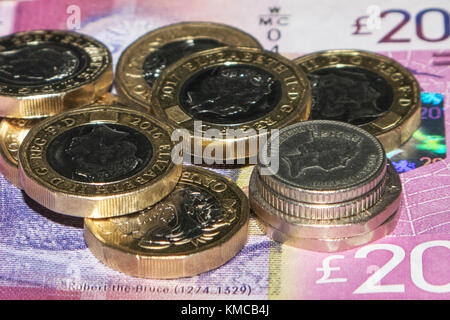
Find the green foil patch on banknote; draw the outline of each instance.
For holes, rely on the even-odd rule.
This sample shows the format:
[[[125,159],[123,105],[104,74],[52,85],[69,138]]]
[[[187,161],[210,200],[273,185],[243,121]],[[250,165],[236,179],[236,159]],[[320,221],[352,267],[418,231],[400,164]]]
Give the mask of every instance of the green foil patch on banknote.
[[[439,93],[422,93],[421,98],[422,98],[421,125],[413,134],[409,140],[398,148],[388,153],[387,155],[399,173],[410,171],[422,166],[438,162],[446,158],[446,141],[444,115],[444,96]]]

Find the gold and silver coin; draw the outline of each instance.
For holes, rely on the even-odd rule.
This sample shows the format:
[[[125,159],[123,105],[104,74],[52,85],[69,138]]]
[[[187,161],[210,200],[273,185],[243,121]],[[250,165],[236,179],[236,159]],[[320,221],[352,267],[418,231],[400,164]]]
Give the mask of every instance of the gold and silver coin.
[[[16,187],[21,188],[20,182],[18,165],[19,149],[22,142],[27,134],[34,125],[38,123],[41,119],[11,119],[5,118],[0,121],[0,173],[10,182]]]
[[[328,50],[314,53],[297,58],[293,61],[308,75],[312,89],[312,106],[310,120],[331,120],[342,121],[359,126],[377,137],[382,143],[387,153],[391,151],[409,139],[415,130],[420,126],[421,116],[420,111],[421,105],[420,88],[416,79],[408,70],[399,63],[385,56],[366,51],[352,50]]]
[[[189,133],[186,141],[191,145],[184,150],[204,159],[211,158],[213,153],[227,160],[256,157],[258,149],[257,145],[262,136],[272,129],[278,129],[295,122],[305,120],[309,117],[311,98],[309,84],[306,75],[289,60],[275,53],[248,48],[223,47],[193,54],[169,66],[153,85],[152,103],[157,114],[163,115],[175,126]],[[198,154],[197,150],[201,150],[202,154]],[[241,149],[237,146],[246,146]]]
[[[169,65],[190,54],[204,50],[225,46],[262,48],[257,40],[245,32],[230,26],[221,24],[204,22],[187,22],[166,26],[152,31],[144,35],[131,44],[123,53],[118,61],[116,80],[116,87],[119,95],[125,99],[141,105],[149,111],[154,112],[151,105],[151,89],[158,77]]]
[[[42,205],[56,212],[75,216],[97,218],[117,216],[141,210],[159,201],[172,191],[181,174],[181,165],[172,162],[172,150],[174,145],[171,139],[172,127],[153,118],[147,114],[130,109],[104,105],[98,105],[64,112],[44,120],[32,128],[22,143],[19,153],[19,165],[21,185],[26,193],[33,199]]]
[[[248,199],[239,187],[229,179],[211,171],[192,166],[185,166],[176,188],[160,202],[144,210],[127,216],[103,219],[85,219],[85,240],[89,248],[97,258],[111,268],[133,276],[149,278],[172,278],[192,276],[219,267],[235,256],[246,245],[248,234],[249,208]]]
[[[320,251],[335,251],[349,249],[352,245],[361,245],[364,241],[377,239],[392,231],[396,224],[401,200],[401,183],[397,172],[387,160],[381,143],[366,131],[358,127],[342,122],[323,120],[314,120],[300,123],[284,128],[276,138],[279,142],[279,164],[275,171],[261,164],[254,168],[249,185],[249,195],[251,206],[260,221],[262,228],[276,240],[302,248]],[[264,148],[269,148],[270,141]]]
[[[16,118],[35,118],[53,115],[66,109],[80,106],[92,103],[103,94],[107,92],[113,81],[112,60],[109,50],[100,42],[88,36],[73,32],[44,30],[17,33],[0,38],[0,116]]]

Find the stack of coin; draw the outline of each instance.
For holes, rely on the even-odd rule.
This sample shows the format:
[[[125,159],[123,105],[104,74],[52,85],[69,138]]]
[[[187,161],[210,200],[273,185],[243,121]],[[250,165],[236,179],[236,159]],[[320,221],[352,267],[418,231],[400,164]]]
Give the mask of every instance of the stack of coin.
[[[330,252],[349,249],[380,238],[393,230],[398,219],[398,210],[400,205],[401,185],[398,175],[392,166],[387,162],[383,146],[376,138],[358,127],[341,122],[322,120],[314,120],[292,125],[281,130],[278,136],[273,136],[264,149],[270,150],[270,143],[279,142],[279,165],[272,163],[268,166],[268,158],[254,168],[249,185],[249,194],[251,206],[258,217],[262,228],[275,240],[301,248]]]

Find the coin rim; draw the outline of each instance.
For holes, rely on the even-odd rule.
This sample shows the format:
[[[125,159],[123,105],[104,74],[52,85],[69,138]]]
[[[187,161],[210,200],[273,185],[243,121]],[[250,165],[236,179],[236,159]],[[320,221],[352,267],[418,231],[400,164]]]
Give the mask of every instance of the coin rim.
[[[381,142],[385,148],[386,152],[390,152],[408,140],[421,123],[421,95],[420,86],[414,75],[398,62],[393,59],[383,55],[363,50],[355,50],[344,49],[340,50],[328,50],[318,51],[307,55],[301,56],[293,60],[305,73],[307,69],[301,65],[319,57],[328,56],[360,56],[380,61],[397,68],[400,73],[408,79],[413,90],[411,94],[412,99],[411,106],[405,116],[401,116],[396,114],[392,109],[404,108],[397,104],[396,102],[400,96],[400,92],[396,89],[397,85],[388,77],[376,70],[368,68],[367,66],[343,63],[331,64],[319,67],[312,67],[307,73],[326,68],[341,67],[358,67],[373,72],[377,74],[387,81],[393,90],[393,101],[387,113],[383,116],[369,123],[359,126],[362,128],[375,135]],[[395,119],[398,115],[401,119],[393,126],[390,120],[391,118]],[[391,123],[385,127],[384,123]]]
[[[311,95],[310,86],[305,74],[290,60],[280,55],[268,51],[252,48],[222,47],[194,53],[170,65],[156,81],[152,89],[152,105],[156,113],[165,117],[172,125],[189,132],[191,145],[191,155],[196,155],[195,145],[201,143],[202,156],[206,148],[223,150],[223,161],[257,157],[259,146],[251,151],[249,140],[257,142],[267,135],[267,130],[278,129],[295,122],[299,122],[308,119],[311,108]],[[237,65],[248,65],[259,68],[275,76],[282,85],[282,96],[274,109],[263,116],[253,120],[234,124],[219,124],[202,121],[203,126],[208,128],[203,128],[199,131],[195,131],[194,123],[195,119],[179,107],[179,111],[187,120],[178,122],[167,116],[165,110],[173,106],[180,106],[179,95],[185,81],[202,70],[216,66],[223,66],[224,64]],[[298,82],[300,96],[295,103],[291,102],[288,97],[289,90],[281,74],[273,71],[261,63],[254,61],[235,61],[224,57],[224,61],[210,62],[201,66],[194,71],[186,70],[183,66],[193,60],[209,56],[223,54],[227,51],[264,56],[273,59],[283,65],[288,67]],[[209,129],[215,129],[223,132],[228,129],[241,130],[245,131],[249,129],[255,130],[256,134],[233,139],[209,137],[204,137],[204,132]],[[166,80],[175,75],[179,79],[173,95],[175,103],[167,103],[171,106],[163,106],[158,94]],[[235,153],[230,158],[225,151],[231,149],[236,150],[238,143],[245,143],[245,154],[240,156]],[[285,106],[291,107],[290,111],[285,111]],[[188,147],[185,152],[190,152]]]
[[[55,116],[45,119],[30,130],[20,147],[19,154],[19,172],[21,184],[25,192],[34,200],[53,211],[64,214],[83,217],[100,218],[118,216],[141,210],[157,202],[173,190],[181,174],[181,164],[174,163],[170,157],[168,167],[163,172],[143,184],[136,183],[134,188],[118,193],[99,192],[94,194],[71,192],[67,190],[62,190],[39,177],[31,168],[28,158],[28,149],[37,134],[52,124],[72,115],[105,111],[120,114],[134,115],[157,125],[166,135],[166,140],[171,143],[172,149],[174,145],[170,138],[173,127],[158,120],[145,113],[128,108],[105,105],[92,105],[88,107],[66,111]],[[75,185],[84,186],[111,185],[131,181],[142,173],[150,169],[158,157],[159,149],[154,150],[152,158],[146,166],[133,176],[117,181],[105,183],[89,183],[76,181],[63,176],[54,170],[47,162],[45,152],[57,135],[51,137],[47,142],[43,151],[42,161],[46,163],[46,167],[51,174]],[[151,142],[153,148],[157,147],[159,138],[154,138],[138,127],[127,123],[121,123],[145,135]],[[94,120],[86,119],[85,123],[80,122],[77,126],[89,123],[101,122],[101,120]],[[58,131],[58,135],[74,127]]]
[[[305,238],[290,236],[282,232],[265,221],[258,220],[257,223],[261,230],[272,239],[280,243],[294,247],[313,251],[326,252],[333,252],[349,250],[380,239],[393,232],[399,220],[400,214],[399,209],[390,216],[378,227],[365,233],[354,235],[350,237],[336,238],[325,238],[321,239],[309,238]]]
[[[199,251],[193,249],[187,252],[181,251],[177,253],[163,254],[154,254],[138,252],[130,250],[113,243],[108,243],[101,235],[96,232],[93,224],[99,220],[85,218],[84,229],[85,240],[88,247],[98,259],[111,268],[130,275],[139,277],[167,279],[192,276],[214,269],[226,263],[242,250],[247,243],[250,209],[248,199],[242,190],[229,178],[213,171],[195,166],[184,166],[182,174],[187,171],[215,177],[223,181],[230,188],[232,193],[241,201],[240,211],[236,214],[239,219],[231,229],[219,239],[202,247]],[[183,182],[181,178],[179,183],[192,185],[205,190],[206,186]],[[123,264],[118,266],[117,261]]]
[[[302,126],[308,127],[309,126],[332,125],[344,127],[357,132],[373,142],[382,158],[381,165],[373,174],[363,180],[345,186],[340,188],[336,186],[326,189],[322,189],[304,186],[288,180],[280,176],[276,173],[271,174],[260,174],[260,179],[276,192],[292,200],[311,203],[330,203],[342,202],[354,199],[365,194],[377,186],[385,176],[388,161],[386,155],[383,145],[377,138],[369,133],[365,130],[353,125],[343,122],[328,120],[311,120],[304,122],[296,123],[281,129],[278,135],[266,141],[262,148],[264,150],[269,150],[273,139],[279,138],[279,146],[291,136],[282,141],[280,137],[294,128]],[[266,152],[262,152],[262,163],[269,163]],[[262,169],[262,165],[260,163],[257,167],[260,173]]]
[[[15,131],[14,135],[18,137],[22,136],[22,141],[18,141],[19,147],[26,135],[31,129],[39,120],[34,120],[22,119],[31,123],[26,126],[15,125],[11,122],[14,120],[23,120],[21,119],[13,119],[3,118],[0,122],[0,173],[11,183],[16,187],[20,189],[22,188],[21,186],[19,173],[18,162],[13,158],[6,145],[6,135],[13,130]],[[19,149],[16,154],[19,155]]]
[[[402,196],[402,187],[399,175],[395,170],[393,166],[389,163],[386,175],[385,189],[381,198],[375,205],[368,209],[353,216],[342,218],[325,220],[327,219],[318,220],[301,218],[286,214],[277,210],[268,203],[264,199],[258,191],[256,187],[256,174],[254,169],[250,178],[249,193],[250,206],[258,218],[289,235],[302,238],[335,238],[348,237],[359,234],[365,233],[376,228],[394,212],[400,209]]]
[[[116,70],[115,84],[118,95],[124,100],[128,100],[141,106],[154,115],[159,116],[153,109],[150,103],[151,99],[152,89],[145,79],[142,70],[143,63],[148,55],[170,42],[192,39],[197,39],[206,38],[213,39],[232,46],[252,47],[262,49],[261,44],[252,36],[241,30],[231,26],[223,24],[207,22],[193,22],[183,22],[161,27],[145,34],[140,37],[128,46],[122,53],[119,59]],[[146,90],[141,94],[137,94],[133,89],[138,87]],[[138,59],[137,66],[131,66],[130,59]],[[128,77],[126,75],[134,70],[134,75]]]
[[[54,89],[36,94],[8,94],[0,92],[0,103],[2,106],[0,109],[0,116],[11,118],[22,118],[30,119],[51,116],[68,109],[91,103],[108,91],[112,84],[113,80],[113,76],[112,55],[106,45],[90,36],[76,32],[60,30],[31,30],[33,31],[19,32],[6,36],[0,38],[0,42],[8,38],[15,37],[21,37],[29,35],[41,35],[51,34],[71,36],[82,38],[106,54],[103,58],[105,62],[101,69],[98,70],[92,78],[71,87],[70,89],[62,88],[58,90]],[[92,61],[92,55],[87,50],[86,53]]]

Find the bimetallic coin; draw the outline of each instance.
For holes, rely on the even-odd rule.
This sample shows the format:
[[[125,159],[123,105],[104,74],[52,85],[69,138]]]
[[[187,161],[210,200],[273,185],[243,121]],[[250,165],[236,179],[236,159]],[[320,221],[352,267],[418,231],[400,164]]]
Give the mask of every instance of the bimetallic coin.
[[[258,171],[254,169],[250,180],[249,189],[249,196],[251,207],[254,212],[260,220],[290,237],[316,239],[326,239],[347,238],[367,233],[374,230],[382,224],[399,209],[401,202],[401,182],[397,173],[391,164],[388,164],[387,169],[385,186],[380,200],[371,207],[352,216],[336,219],[306,219],[286,214],[272,207],[261,195],[256,187]]]
[[[171,65],[158,79],[153,87],[152,102],[157,114],[164,115],[174,125],[190,133],[191,153],[197,155],[194,149],[200,147],[202,151],[214,149],[224,160],[246,158],[256,156],[258,148],[254,145],[267,130],[281,128],[297,121],[307,120],[310,109],[310,89],[306,76],[290,61],[277,54],[256,49],[224,47],[193,54]],[[245,144],[245,152],[229,152],[229,150],[238,150],[237,144]]]
[[[271,138],[279,141],[279,165],[276,172],[269,168],[267,173],[260,175],[259,191],[268,202],[276,208],[303,218],[339,218],[353,215],[366,209],[379,200],[384,183],[384,179],[386,171],[386,156],[382,145],[375,137],[364,130],[355,126],[343,122],[323,120],[314,120],[294,124],[280,130],[279,136]],[[263,152],[262,163],[268,163],[267,152]],[[272,139],[262,148],[270,151]],[[267,169],[262,166],[257,166],[257,170]]]
[[[22,142],[29,131],[29,130],[42,119],[11,119],[5,118],[0,121],[0,173],[10,182],[17,187],[21,189],[18,165],[19,149]]]
[[[357,125],[374,135],[381,141],[387,152],[391,151],[406,141],[419,126],[421,119],[420,110],[421,106],[420,89],[417,81],[411,73],[399,63],[387,57],[370,52],[355,50],[330,50],[313,53],[293,60],[308,76],[312,89],[312,107],[310,119],[315,120],[335,120]]]
[[[97,218],[117,216],[144,209],[160,200],[173,190],[181,174],[181,166],[172,161],[172,149],[174,145],[171,139],[172,127],[153,118],[147,114],[130,109],[104,105],[98,105],[64,112],[44,120],[32,128],[22,143],[19,153],[19,166],[21,183],[25,192],[34,200],[53,211],[74,216]]]
[[[66,109],[85,105],[93,102],[102,95],[107,92],[113,81],[112,61],[110,52],[103,44],[88,36],[73,32],[65,31],[51,31],[37,31],[21,32],[0,38],[0,116],[16,118],[35,118],[53,115]]]
[[[261,48],[259,42],[247,33],[227,25],[203,22],[187,22],[162,27],[144,35],[131,44],[123,53],[118,61],[116,80],[116,87],[119,95],[125,99],[140,104],[150,112],[154,112],[151,105],[151,90],[156,80],[168,66],[184,57],[196,52],[224,46],[230,46]]]
[[[219,267],[237,254],[245,245],[248,235],[249,207],[247,198],[237,185],[227,178],[211,171],[192,166],[186,166],[176,187],[169,195],[160,202],[149,208],[127,216],[104,219],[85,219],[85,239],[89,248],[99,260],[114,269],[133,276],[151,278],[172,278],[192,276]]]

